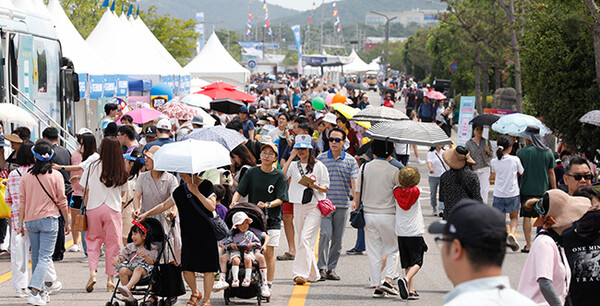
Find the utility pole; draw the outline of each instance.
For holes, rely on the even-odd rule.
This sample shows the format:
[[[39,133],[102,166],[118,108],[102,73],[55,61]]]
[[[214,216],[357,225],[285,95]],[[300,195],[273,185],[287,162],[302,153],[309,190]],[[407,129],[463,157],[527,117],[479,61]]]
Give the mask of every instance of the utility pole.
[[[390,18],[386,15],[385,14],[373,11],[369,11],[373,14],[381,16],[385,18],[386,19],[385,28],[385,55],[384,62],[385,72],[385,76],[386,80],[388,76],[389,56],[389,27],[390,21],[391,21],[397,18],[398,17],[394,17]]]

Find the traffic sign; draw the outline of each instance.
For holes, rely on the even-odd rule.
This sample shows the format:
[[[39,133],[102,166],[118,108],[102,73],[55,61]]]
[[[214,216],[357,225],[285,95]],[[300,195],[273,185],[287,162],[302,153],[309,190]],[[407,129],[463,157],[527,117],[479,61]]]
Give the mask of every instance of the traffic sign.
[[[256,61],[252,60],[249,60],[247,66],[248,64],[248,68],[253,69],[256,67]]]

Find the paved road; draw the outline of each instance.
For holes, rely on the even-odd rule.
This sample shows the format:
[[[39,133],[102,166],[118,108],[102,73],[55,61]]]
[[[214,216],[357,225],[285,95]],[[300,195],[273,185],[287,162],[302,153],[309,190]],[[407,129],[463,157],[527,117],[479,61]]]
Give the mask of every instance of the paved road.
[[[367,256],[348,256],[343,253],[336,272],[342,277],[340,281],[329,281],[310,284],[306,293],[307,285],[296,289],[291,279],[291,262],[278,262],[270,305],[330,305],[339,303],[345,305],[385,305],[397,303],[417,303],[421,305],[442,305],[444,293],[452,289],[452,285],[445,275],[441,261],[440,252],[433,240],[433,236],[426,233],[425,238],[430,250],[425,255],[423,268],[416,277],[416,290],[422,295],[419,302],[403,301],[397,298],[374,299],[370,297],[374,289],[368,288],[368,265]],[[56,264],[59,279],[65,287],[51,298],[51,305],[104,305],[111,295],[102,289],[105,285],[105,277],[98,277],[97,291],[86,293],[84,287],[88,277],[87,264],[79,262],[84,258],[83,253],[66,253],[66,259]],[[10,279],[5,281],[11,268],[8,259],[0,259],[0,305],[24,305],[27,299],[13,297],[14,293]],[[526,258],[526,254],[508,252],[504,263],[503,274],[510,277],[512,287],[516,288],[523,264]],[[426,226],[440,218],[432,217],[429,203],[429,191],[426,166],[420,165],[422,195],[421,200]],[[343,241],[344,250],[353,248],[357,232],[348,225]],[[257,300],[232,300],[233,305],[254,305]],[[222,294],[216,294],[212,299],[212,305],[224,305]],[[281,246],[275,253],[280,254],[287,250],[286,239],[282,237]],[[371,102],[376,105],[380,98],[375,94],[369,93]],[[419,155],[424,159],[428,148],[419,146]],[[190,293],[183,297],[177,305],[184,305]],[[417,162],[411,159],[410,165],[417,166]],[[104,267],[102,263],[98,271],[103,271]],[[524,243],[524,238],[519,238],[519,243]],[[200,278],[198,282],[200,286],[202,281]]]

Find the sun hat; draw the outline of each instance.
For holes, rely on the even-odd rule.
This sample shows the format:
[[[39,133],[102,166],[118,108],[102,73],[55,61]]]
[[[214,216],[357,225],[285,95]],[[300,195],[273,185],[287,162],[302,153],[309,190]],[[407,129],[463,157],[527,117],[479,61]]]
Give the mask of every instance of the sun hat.
[[[540,128],[537,126],[533,125],[529,125],[525,130],[519,134],[519,136],[527,139],[531,140],[534,146],[539,149],[543,151],[546,151],[550,149],[543,143],[540,133]]]
[[[545,194],[533,207],[536,212],[542,216],[536,220],[533,226],[538,227],[542,226],[546,228],[562,228],[571,226],[576,221],[580,219],[591,207],[591,202],[589,198],[577,196],[570,196],[562,190],[556,189],[548,190]],[[554,219],[550,222],[549,222],[550,218]]]
[[[428,232],[434,234],[443,234],[459,240],[461,244],[492,251],[504,252],[506,248],[506,239],[507,235],[505,221],[500,211],[481,202],[470,199],[463,199],[456,204],[449,213],[447,220],[438,221],[430,225]]]
[[[446,150],[442,153],[442,157],[445,163],[451,168],[455,170],[459,170],[464,168],[467,164],[471,165],[475,165],[476,163],[470,156],[468,149],[462,146],[459,146]]]
[[[193,124],[202,126],[204,125],[204,121],[202,116],[200,115],[195,115],[192,119],[190,123]]]
[[[302,134],[304,135],[297,135],[295,138],[295,142],[293,148],[307,149],[313,149],[312,142],[311,144],[312,138],[310,135]]]
[[[170,130],[171,130],[172,126],[171,121],[170,123],[169,119],[162,119],[157,123],[156,127],[157,129]]]
[[[336,125],[334,124],[337,124],[337,117],[332,113],[328,113],[324,116],[323,121],[326,122]]]
[[[10,135],[5,135],[5,139],[11,142],[19,143],[23,143],[23,140],[19,135],[15,134],[8,134]]]
[[[264,144],[268,143],[272,143],[272,139],[271,136],[267,135],[262,135],[262,134],[258,136],[257,141],[260,143]]]
[[[248,217],[248,216],[245,212],[241,212],[241,211],[235,213],[232,218],[232,227],[235,228],[239,225],[243,224],[246,220],[250,220],[250,223],[252,223],[252,219]]]
[[[155,145],[154,145],[146,151],[145,150],[144,155],[148,158],[152,159],[154,154],[162,147]]]
[[[398,178],[400,186],[404,188],[407,187],[413,187],[418,185],[420,181],[420,174],[417,168],[407,166],[405,167],[399,171]]]

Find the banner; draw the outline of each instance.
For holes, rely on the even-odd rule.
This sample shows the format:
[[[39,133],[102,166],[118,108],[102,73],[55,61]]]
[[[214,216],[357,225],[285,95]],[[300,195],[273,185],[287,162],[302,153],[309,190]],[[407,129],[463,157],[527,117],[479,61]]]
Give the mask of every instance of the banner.
[[[87,93],[88,75],[87,73],[80,73],[82,74],[78,74],[78,82],[80,97],[80,99],[82,99],[86,98]]]
[[[458,129],[457,140],[457,145],[462,145],[463,147],[471,137],[472,133],[472,126],[469,122],[473,119],[474,115],[475,103],[475,97],[471,96],[462,96],[461,99],[459,113]]]
[[[171,75],[163,75],[165,76],[161,76],[161,82],[166,83],[169,87],[173,88],[173,76]]]
[[[126,97],[128,94],[129,85],[128,82],[128,75],[116,75],[116,77],[117,91],[116,96],[122,97]]]
[[[140,108],[149,108],[150,98],[149,96],[130,96],[127,102],[129,106],[133,109]]]
[[[173,84],[173,90],[175,95],[179,95],[180,87],[180,77],[179,75],[175,75],[174,77]]]
[[[264,46],[262,42],[252,41],[238,41],[238,42],[242,48],[242,55],[245,56],[250,59],[263,59],[264,50]]]
[[[103,97],[108,98],[115,96],[116,86],[116,76],[114,75],[105,75],[104,77],[103,92]]]
[[[90,83],[90,90],[89,99],[97,99],[101,98],[103,94],[103,90],[104,76],[100,75],[90,75],[89,79]]]
[[[294,37],[296,43],[296,47],[298,55],[298,73],[302,75],[302,51],[301,46],[302,48],[301,37],[300,27],[299,25],[295,25],[291,27]]]

